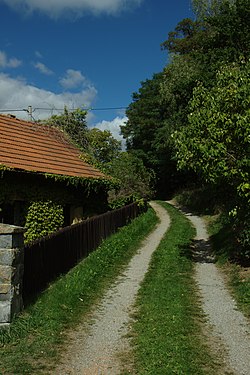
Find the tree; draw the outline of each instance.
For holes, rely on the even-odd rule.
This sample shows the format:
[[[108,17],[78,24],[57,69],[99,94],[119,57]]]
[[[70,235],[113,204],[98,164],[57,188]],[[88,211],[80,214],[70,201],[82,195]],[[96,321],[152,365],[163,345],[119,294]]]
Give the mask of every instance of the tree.
[[[59,128],[67,134],[68,134],[71,140],[81,149],[85,151],[88,145],[87,138],[87,134],[88,130],[87,126],[86,119],[87,112],[83,110],[79,109],[73,111],[69,111],[65,106],[64,113],[60,115],[54,115],[49,118],[46,122],[48,124]]]
[[[137,200],[142,198],[147,199],[151,198],[153,193],[152,187],[152,183],[154,178],[154,173],[146,168],[143,163],[141,159],[132,154],[128,152],[121,152],[118,157],[113,159],[108,165],[107,170],[110,175],[120,181],[120,187],[109,192],[109,200],[112,206],[116,207],[132,201]]]
[[[192,0],[193,9],[198,19],[203,19],[203,20],[208,17],[211,17],[219,13],[221,8],[224,4],[230,4],[230,5],[235,3],[235,0]]]
[[[166,149],[162,147],[164,143],[161,132],[164,126],[164,121],[169,109],[161,99],[161,85],[163,81],[163,73],[157,73],[152,78],[142,82],[138,92],[133,94],[133,101],[130,105],[126,113],[128,118],[126,125],[121,127],[122,133],[127,143],[127,149],[132,152],[136,156],[141,159],[146,167],[153,170],[155,174],[155,182],[157,193],[166,198],[166,192],[169,188],[171,184],[172,173],[175,169],[174,163],[171,159],[171,152],[166,152]]]
[[[200,5],[209,7],[214,11],[205,13],[197,22],[187,19],[180,22],[176,27],[174,32],[169,33],[169,39],[162,44],[162,47],[167,49],[172,55],[171,62],[165,67],[161,87],[161,102],[166,106],[164,124],[158,132],[158,142],[167,155],[174,154],[171,135],[175,131],[190,126],[187,120],[189,111],[189,102],[192,98],[193,94],[193,89],[197,86],[197,82],[201,82],[203,87],[209,90],[213,88],[217,73],[221,66],[227,64],[241,60],[246,60],[250,53],[250,0],[239,0],[231,1],[227,0],[219,1],[199,1]]]
[[[214,53],[217,53],[220,49],[224,50],[225,62],[233,62],[243,57],[247,60],[249,58],[250,48],[250,25],[249,21],[250,15],[250,0],[234,0],[236,1],[223,0],[218,12],[208,20],[213,31],[211,42],[215,49]]]
[[[217,74],[217,80],[214,87],[210,89],[205,88],[203,84],[200,84],[195,88],[193,97],[190,103],[190,113],[188,117],[188,126],[181,129],[174,134],[175,144],[177,152],[178,164],[180,168],[190,168],[194,169],[203,175],[204,179],[209,182],[215,182],[223,178],[229,183],[237,189],[242,183],[247,182],[248,177],[247,166],[248,168],[246,153],[249,152],[250,125],[250,114],[249,110],[250,102],[250,63],[247,64],[226,66]]]
[[[146,164],[153,165],[155,158],[155,153],[153,145],[157,129],[161,126],[164,115],[164,108],[161,104],[160,95],[160,85],[162,78],[162,73],[154,75],[152,78],[142,82],[138,92],[132,95],[133,102],[129,106],[126,112],[128,119],[126,125],[122,126],[121,129],[122,134],[126,140],[128,150],[132,149],[137,151],[143,159]]]
[[[119,141],[113,137],[110,131],[106,130],[103,131],[97,128],[90,128],[87,133],[88,147],[88,151],[92,156],[97,163],[104,165],[109,162],[118,157],[118,156],[121,151],[121,141]]]
[[[107,130],[101,131],[100,129],[87,127],[86,118],[87,112],[80,109],[70,111],[65,107],[63,115],[54,115],[49,118],[46,123],[49,125],[58,127],[71,138],[70,139],[82,152],[81,158],[87,162],[97,165],[101,168],[104,168],[105,163],[109,162],[118,155],[121,150],[121,142],[117,140],[112,136],[111,132]]]
[[[183,55],[199,50],[200,50],[202,42],[203,44],[204,42],[203,38],[206,34],[206,29],[204,21],[194,21],[188,18],[186,18],[179,22],[176,27],[174,31],[169,32],[168,39],[161,44],[162,49],[167,49],[171,53]]]
[[[170,53],[183,56],[186,60],[188,59],[194,66],[198,66],[200,70],[200,79],[208,85],[212,85],[214,77],[220,66],[228,62],[238,61],[243,56],[246,60],[249,56],[250,50],[250,25],[249,21],[250,15],[250,0],[194,0],[193,3],[198,15],[198,20],[185,19],[178,23],[174,31],[169,33],[168,39],[162,43],[162,48],[167,49]]]
[[[190,112],[188,118],[188,126],[184,127],[173,134],[176,150],[176,155],[178,162],[178,168],[191,169],[200,174],[206,182],[225,186],[225,190],[229,187],[234,198],[231,207],[237,229],[241,228],[239,237],[243,236],[249,250],[250,244],[249,226],[250,198],[250,117],[250,61],[246,62],[225,66],[218,72],[214,87],[207,89],[201,82],[195,89],[190,105]],[[250,249],[248,254],[250,258]]]
[[[151,197],[152,193],[151,185],[152,179],[152,172],[147,170],[142,161],[135,156],[131,154],[121,151],[121,142],[115,139],[112,135],[110,131],[106,130],[103,131],[96,128],[88,129],[86,123],[86,112],[78,109],[70,113],[65,107],[64,113],[61,115],[53,116],[48,120],[48,124],[61,128],[81,150],[80,158],[86,162],[95,166],[106,174],[114,178],[117,182],[117,188],[109,192],[109,200],[112,208],[120,206],[138,199]]]

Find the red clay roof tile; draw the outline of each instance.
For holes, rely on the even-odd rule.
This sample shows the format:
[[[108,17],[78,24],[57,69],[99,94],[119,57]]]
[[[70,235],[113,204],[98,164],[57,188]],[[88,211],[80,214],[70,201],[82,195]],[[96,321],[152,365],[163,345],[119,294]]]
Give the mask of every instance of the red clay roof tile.
[[[69,142],[60,130],[52,127],[17,119],[17,118],[0,114],[0,164],[13,168],[17,168],[23,170],[54,174],[77,177],[92,178],[104,177],[104,175],[98,170],[80,159],[80,151]]]

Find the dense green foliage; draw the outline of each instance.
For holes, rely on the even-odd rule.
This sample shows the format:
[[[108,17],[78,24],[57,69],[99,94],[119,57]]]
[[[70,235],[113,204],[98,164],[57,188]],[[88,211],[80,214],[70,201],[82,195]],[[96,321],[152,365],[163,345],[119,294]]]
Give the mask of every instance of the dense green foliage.
[[[223,67],[218,74],[213,87],[209,90],[201,84],[195,89],[190,105],[190,113],[188,117],[188,126],[174,133],[177,160],[180,168],[191,168],[200,174],[206,182],[227,186],[227,189],[230,193],[231,200],[228,204],[238,239],[245,248],[245,256],[250,257],[250,229],[249,218],[250,196],[250,113],[250,62]]]
[[[143,198],[148,198],[152,196],[151,179],[152,181],[152,172],[146,169],[141,159],[131,153],[123,152],[121,148],[121,142],[115,139],[112,135],[110,131],[106,130],[102,131],[96,128],[88,128],[86,125],[86,112],[78,109],[70,113],[66,108],[63,114],[51,117],[47,122],[50,125],[59,127],[62,131],[66,133],[71,140],[80,148],[81,152],[80,158],[84,161],[94,166],[103,172],[109,178],[99,179],[85,179],[86,183],[92,189],[96,183],[102,185],[106,182],[107,188],[109,191],[109,198],[110,208],[116,208],[132,201]],[[75,179],[77,184],[79,179]],[[61,176],[55,176],[56,179]]]
[[[110,161],[118,155],[121,150],[121,142],[112,137],[111,131],[106,130],[102,131],[96,128],[88,128],[86,120],[87,111],[78,108],[70,112],[65,106],[63,114],[57,115],[52,115],[46,122],[45,124],[56,127],[62,130],[78,148],[80,148],[83,154],[83,159],[86,158],[86,161],[91,163],[98,164],[98,163],[102,164]]]
[[[160,106],[160,84],[162,80],[162,73],[153,75],[153,79],[142,82],[141,88],[140,88],[138,93],[133,93],[133,103],[131,103],[127,111],[128,121],[125,126],[122,127],[122,132],[127,141],[127,146],[128,150],[132,150],[148,164],[151,165],[158,163],[158,159],[154,152],[157,147],[155,138],[155,134],[161,125],[164,118],[164,106]]]
[[[0,178],[0,218],[6,223],[24,226],[28,230],[26,233],[26,241],[29,242],[34,239],[52,232],[53,227],[55,231],[60,227],[70,224],[70,207],[84,207],[84,216],[86,217],[102,213],[108,210],[107,194],[108,190],[117,186],[114,179],[106,178],[81,178],[66,176],[49,174],[27,173],[20,172],[13,170],[3,169]],[[36,202],[45,202],[48,207],[48,212],[51,212],[51,220],[43,213],[45,209]],[[59,206],[61,211],[64,210],[64,221],[61,217],[57,222],[52,221],[57,217]],[[56,213],[54,219],[52,212]]]
[[[87,140],[87,129],[86,118],[87,112],[83,110],[79,109],[73,111],[69,111],[66,106],[64,109],[64,113],[59,115],[52,115],[46,122],[47,125],[55,126],[62,130],[64,134],[68,134],[71,140],[79,147],[84,151],[88,143]]]
[[[225,67],[217,74],[217,78],[212,88],[206,89],[203,84],[199,84],[195,89],[193,93],[193,97],[190,103],[190,113],[188,116],[188,126],[173,134],[175,139],[176,155],[179,167],[183,167],[190,168],[202,174],[205,180],[209,182],[215,182],[222,180],[234,186],[236,190],[246,185],[249,180],[249,165],[250,161],[248,157],[249,148],[250,126],[250,114],[249,110],[250,100],[250,63],[239,66],[235,65]]]
[[[166,143],[168,144],[169,139],[168,135],[163,128],[164,119],[166,118],[167,107],[161,100],[160,88],[163,77],[163,73],[154,74],[153,78],[142,83],[138,93],[133,93],[133,101],[130,105],[127,111],[128,120],[125,126],[121,126],[121,131],[127,142],[127,148],[129,152],[141,158],[146,167],[154,171],[157,180],[156,187],[158,194],[165,190],[166,185],[171,186],[175,183],[176,175],[176,164],[171,157],[171,149],[166,147]]]
[[[47,235],[56,231],[63,226],[64,222],[63,208],[62,206],[51,201],[35,201],[28,207],[25,226],[26,230],[25,235],[25,241],[30,242],[36,239]]]
[[[150,80],[144,81],[138,93],[133,94],[133,100],[127,112],[128,123],[121,129],[129,149],[141,157],[155,172],[158,185],[155,190],[166,193],[182,187],[184,183],[198,186],[211,185],[211,194],[216,194],[216,188],[220,193],[220,206],[229,212],[239,253],[245,257],[250,257],[249,198],[249,84],[250,30],[250,0],[193,0],[196,16],[195,20],[185,19],[179,22],[174,31],[170,32],[166,41],[162,43],[162,48],[169,51],[169,62],[162,73],[156,74]]]
[[[92,158],[96,162],[100,165],[110,162],[114,159],[118,157],[121,150],[121,142],[115,139],[112,135],[110,131],[106,130],[103,131],[97,128],[90,128],[87,133],[88,146],[87,151]]]
[[[105,165],[106,172],[121,182],[120,183],[119,187],[115,189],[110,189],[109,194],[109,200],[111,208],[117,208],[133,201],[137,201],[143,198],[147,200],[151,197],[153,192],[152,188],[154,176],[154,173],[145,167],[141,159],[137,157],[137,156],[127,152],[122,152],[118,157],[114,159],[109,163]]]
[[[119,232],[104,241],[98,249],[81,262],[66,275],[56,281],[40,296],[34,304],[29,306],[22,314],[13,321],[10,332],[0,331],[0,374],[46,374],[51,372],[51,364],[55,366],[59,356],[65,353],[63,345],[68,345],[66,334],[68,330],[81,321],[86,321],[89,317],[94,305],[124,268],[138,248],[141,242],[157,224],[157,218],[153,210],[149,209],[146,213],[133,220],[128,226],[121,228]]]

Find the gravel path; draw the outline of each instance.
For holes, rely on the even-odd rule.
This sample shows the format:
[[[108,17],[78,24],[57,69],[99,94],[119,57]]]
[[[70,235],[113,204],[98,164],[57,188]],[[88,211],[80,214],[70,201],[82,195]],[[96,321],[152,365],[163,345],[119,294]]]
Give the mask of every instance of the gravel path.
[[[52,373],[56,375],[78,374],[91,375],[118,375],[121,370],[120,366],[119,353],[129,352],[129,341],[126,337],[130,320],[130,315],[138,290],[148,268],[151,256],[169,226],[169,217],[165,209],[155,203],[151,203],[161,221],[152,234],[145,240],[143,245],[132,259],[124,273],[117,280],[111,289],[107,292],[90,321],[81,324],[78,329],[70,334],[68,348],[64,355],[63,360]],[[213,261],[205,224],[201,218],[185,212],[187,216],[191,221],[196,229],[197,233],[195,240],[195,276],[202,303],[203,310],[207,317],[207,323],[205,331],[211,335],[211,345],[222,363],[222,370],[221,374],[250,375],[250,328],[247,320],[238,310],[235,302],[225,286],[223,278]]]
[[[250,329],[249,322],[237,308],[236,304],[225,285],[223,278],[220,271],[213,262],[213,258],[210,254],[210,247],[208,239],[209,238],[203,221],[201,218],[186,212],[187,217],[190,219],[197,231],[196,239],[196,248],[195,255],[196,259],[195,270],[195,275],[201,296],[203,309],[207,317],[207,323],[210,328],[216,344],[219,348],[214,348],[225,358],[221,358],[222,363],[224,363],[232,373],[239,375],[250,375]]]
[[[129,342],[126,336],[130,319],[129,316],[141,283],[147,271],[152,254],[159,244],[170,223],[169,217],[165,209],[153,202],[152,206],[161,220],[156,228],[146,239],[136,255],[133,257],[123,275],[119,278],[115,284],[106,294],[98,307],[94,316],[90,323],[80,325],[77,331],[72,332],[69,338],[69,343],[67,351],[64,355],[63,361],[52,373],[58,375],[74,374],[105,375],[115,375],[119,374],[120,363],[119,358],[119,353],[129,350]]]

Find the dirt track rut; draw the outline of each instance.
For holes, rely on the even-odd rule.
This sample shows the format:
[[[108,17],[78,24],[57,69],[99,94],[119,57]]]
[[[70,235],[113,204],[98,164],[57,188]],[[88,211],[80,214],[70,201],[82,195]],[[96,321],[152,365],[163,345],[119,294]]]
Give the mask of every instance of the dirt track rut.
[[[160,218],[160,222],[155,229],[144,241],[142,246],[137,253],[131,260],[126,270],[117,280],[111,289],[110,288],[97,308],[96,312],[90,322],[79,325],[78,329],[70,334],[69,341],[69,345],[62,362],[52,373],[58,375],[76,374],[93,375],[117,375],[120,371],[119,353],[126,351],[129,347],[129,343],[126,337],[131,310],[141,283],[148,268],[152,254],[158,246],[169,225],[170,221],[168,214],[164,208],[153,202],[152,206]]]

